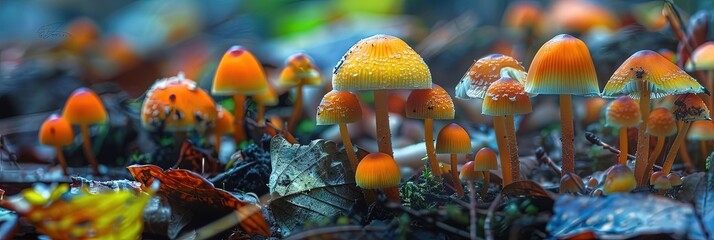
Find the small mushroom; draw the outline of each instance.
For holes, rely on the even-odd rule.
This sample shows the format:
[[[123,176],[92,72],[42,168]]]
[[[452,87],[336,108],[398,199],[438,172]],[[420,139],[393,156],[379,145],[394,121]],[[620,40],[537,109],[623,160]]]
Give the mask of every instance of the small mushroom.
[[[376,153],[370,153],[363,158],[358,165],[355,177],[356,185],[364,189],[381,189],[384,193],[389,201],[395,203],[401,203],[398,187],[401,180],[400,169],[392,157],[384,153],[378,152]]]
[[[618,193],[626,193],[631,191],[637,186],[637,182],[634,175],[630,169],[626,165],[618,164],[609,168],[606,174],[606,177],[603,185],[603,189],[605,194]]]
[[[229,134],[234,132],[234,118],[232,114],[227,110],[219,106],[218,105],[217,112],[217,116],[214,127],[213,126],[212,132],[214,136],[214,144],[215,152],[220,155],[221,145],[221,137],[225,134]]]
[[[423,89],[413,90],[406,101],[406,117],[416,119],[424,119],[424,124],[425,142],[430,170],[434,176],[442,175],[439,169],[439,164],[434,151],[433,122],[434,119],[453,119],[455,114],[454,105],[452,100],[448,93],[439,85],[433,84],[431,89]]]
[[[655,180],[651,182],[651,184],[655,190],[659,195],[664,195],[668,190],[672,189],[672,186],[669,180],[666,175],[663,174],[653,179]]]
[[[644,175],[645,177],[649,176],[653,166],[663,149],[666,137],[674,135],[677,131],[676,121],[673,114],[669,109],[662,107],[658,107],[651,112],[649,117],[647,121],[647,133],[653,136],[657,136],[657,142],[654,150],[650,156],[645,171]],[[646,182],[644,178],[642,181]]]
[[[686,140],[694,141],[698,141],[700,145],[701,155],[702,158],[706,158],[710,153],[707,148],[707,143],[714,139],[714,122],[707,120],[694,121],[691,126],[687,135]]]
[[[702,81],[710,93],[714,92],[714,42],[709,41],[698,46],[693,52],[686,65],[686,69],[689,71],[704,71],[705,73],[706,79],[701,79],[701,83]],[[711,108],[714,103],[714,95],[707,97],[706,102],[708,107]]]
[[[490,186],[490,170],[498,170],[498,162],[496,157],[496,153],[490,148],[484,147],[479,150],[476,154],[474,158],[474,170],[482,172],[484,176],[484,183],[481,194],[482,198],[485,199],[487,193]]]
[[[668,180],[669,180],[671,185],[676,188],[682,186],[683,183],[682,179],[679,174],[675,173],[669,173],[667,176]]]
[[[677,152],[684,141],[692,122],[699,120],[711,120],[709,111],[702,99],[695,94],[688,94],[680,95],[675,102],[672,112],[679,124],[679,129],[676,137],[666,157],[662,167],[662,172],[669,173],[673,164]],[[690,169],[692,166],[691,162],[688,162]]]
[[[621,96],[611,103],[607,108],[606,123],[607,126],[616,127],[620,128],[620,154],[617,163],[626,165],[627,161],[628,143],[627,129],[629,128],[638,126],[642,119],[638,104],[635,100],[628,96]]]
[[[317,109],[316,122],[317,125],[332,125],[336,124],[339,126],[340,134],[353,172],[358,166],[359,160],[354,150],[348,131],[347,124],[357,122],[361,120],[362,114],[361,106],[358,97],[349,91],[339,91],[333,90],[325,95],[321,101]]]
[[[469,135],[467,131],[457,124],[451,123],[441,129],[437,137],[436,147],[435,152],[441,154],[450,154],[450,159],[452,181],[459,197],[464,196],[464,192],[463,187],[460,183],[458,176],[457,165],[458,167],[457,156],[458,153],[467,153],[471,152],[471,143]]]
[[[463,165],[459,175],[459,179],[462,181],[471,181],[482,180],[484,179],[484,175],[482,171],[476,171],[474,168],[474,161],[468,161]]]
[[[107,113],[99,97],[92,91],[86,88],[79,88],[72,93],[65,105],[63,111],[63,117],[71,124],[79,125],[82,133],[83,149],[85,155],[95,175],[99,175],[100,174],[97,160],[96,160],[92,151],[91,140],[89,134],[89,125],[103,123],[107,121]]]
[[[298,122],[302,114],[303,86],[320,85],[321,83],[321,75],[318,68],[313,63],[312,59],[306,53],[296,53],[288,58],[286,65],[281,72],[278,83],[281,87],[295,87],[296,93],[296,100],[293,107],[293,113],[288,124],[288,131],[294,133]]]
[[[41,144],[55,147],[57,158],[65,176],[69,176],[66,162],[62,151],[62,147],[72,144],[74,137],[74,133],[70,123],[65,119],[56,114],[52,114],[48,119],[46,119],[40,128],[39,133],[39,140]]]

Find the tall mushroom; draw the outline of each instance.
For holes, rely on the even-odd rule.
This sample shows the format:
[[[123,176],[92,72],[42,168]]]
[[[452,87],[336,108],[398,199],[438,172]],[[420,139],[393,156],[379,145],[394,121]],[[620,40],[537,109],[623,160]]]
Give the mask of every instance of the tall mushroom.
[[[240,46],[233,46],[224,54],[217,68],[211,92],[214,95],[221,95],[232,96],[234,103],[234,114],[235,122],[234,141],[237,146],[245,139],[244,121],[245,115],[244,103],[247,96],[253,95],[267,91],[267,83],[266,76],[262,67],[258,60],[246,49]]]
[[[74,137],[74,133],[70,123],[65,119],[56,114],[52,114],[41,126],[39,132],[39,140],[41,144],[55,147],[57,159],[62,168],[64,175],[69,176],[66,162],[62,151],[62,147],[72,144]]]
[[[327,93],[322,99],[317,109],[316,122],[317,125],[332,125],[337,124],[339,128],[345,150],[351,165],[351,168],[354,172],[357,168],[359,161],[351,141],[348,131],[347,124],[357,122],[361,120],[362,114],[361,106],[357,96],[347,91],[336,91],[334,90]]]
[[[666,174],[670,173],[676,154],[684,140],[685,137],[692,122],[699,120],[711,120],[709,111],[702,99],[694,94],[686,94],[678,97],[674,104],[673,111],[672,111],[677,121],[681,122],[677,135],[666,157],[662,167],[662,172]]]
[[[393,36],[379,34],[361,40],[348,50],[333,70],[332,86],[336,90],[374,90],[374,98],[378,151],[392,156],[391,136],[389,125],[388,110],[387,106],[389,89],[425,89],[430,88],[432,83],[431,73],[421,57],[401,39]]]
[[[635,100],[628,96],[621,96],[611,103],[607,108],[606,125],[620,128],[620,154],[618,160],[618,164],[626,165],[628,148],[628,142],[627,129],[639,125],[642,119],[638,104]]]
[[[669,109],[662,107],[658,107],[651,112],[647,122],[647,133],[658,138],[654,150],[650,156],[643,176],[646,179],[642,179],[643,183],[647,181],[646,177],[650,175],[653,167],[664,147],[666,137],[673,135],[677,132],[677,128],[676,121],[673,114]]]
[[[225,134],[229,134],[234,132],[234,117],[230,112],[223,108],[219,106],[217,109],[217,115],[215,123],[213,129],[212,127],[212,132],[214,136],[214,148],[216,153],[220,156],[221,144],[221,137]]]
[[[485,199],[489,189],[490,185],[490,170],[498,170],[498,163],[496,160],[496,155],[494,151],[490,148],[484,147],[479,150],[476,154],[474,158],[474,171],[478,171],[482,172],[485,180],[482,190],[481,195],[483,199]]]
[[[401,203],[398,187],[401,180],[400,170],[396,162],[390,155],[378,152],[376,153],[370,153],[363,158],[358,165],[355,177],[356,185],[364,189],[381,189],[384,193],[389,201],[395,203]]]
[[[635,53],[622,63],[618,69],[614,72],[602,92],[602,96],[607,98],[628,95],[635,99],[639,99],[640,108],[642,119],[648,119],[650,111],[650,99],[660,98],[672,94],[697,93],[703,92],[704,88],[694,79],[668,60],[652,50],[642,50]],[[646,121],[639,125],[638,138],[636,157],[635,174],[637,181],[642,181],[647,163],[649,152],[649,135],[646,133],[647,125]],[[646,183],[638,182],[641,186]]]
[[[462,153],[467,153],[471,152],[471,142],[467,131],[457,124],[451,123],[441,129],[437,137],[436,148],[436,153],[445,154],[450,154],[450,161],[452,181],[459,197],[464,196],[464,191],[458,177],[459,172],[457,170],[458,163],[457,160],[457,154]]]
[[[687,135],[686,140],[698,141],[700,145],[701,157],[704,158],[708,157],[710,152],[707,148],[707,143],[714,139],[714,122],[710,121],[700,121],[702,120],[693,122],[691,126]]]
[[[706,42],[696,48],[693,52],[686,65],[686,69],[689,71],[704,71],[705,73],[706,79],[701,79],[701,81],[710,93],[714,92],[714,42]],[[714,103],[714,95],[712,95],[707,97],[706,102],[708,107],[711,108]]]
[[[534,58],[528,71],[525,87],[525,92],[539,94],[554,94],[560,96],[560,108],[562,135],[562,173],[574,172],[574,138],[572,104],[572,95],[593,96],[599,95],[599,90],[597,78],[593,63],[587,46],[581,40],[566,34],[561,34],[552,38],[539,49]]]
[[[439,85],[433,84],[431,89],[420,89],[412,91],[407,100],[405,109],[406,113],[406,117],[416,119],[424,119],[425,142],[430,169],[433,175],[437,176],[441,175],[439,164],[434,151],[433,123],[433,119],[453,119],[455,113],[453,101],[447,92]]]
[[[92,151],[91,139],[89,135],[89,125],[103,123],[107,121],[107,113],[99,97],[92,91],[86,88],[79,88],[73,92],[67,101],[63,110],[63,117],[69,122],[76,125],[79,125],[82,133],[83,150],[95,176],[100,174],[97,160],[96,160]]]
[[[278,83],[282,87],[295,87],[296,95],[296,99],[293,108],[293,113],[288,124],[288,131],[294,133],[295,133],[295,128],[302,114],[303,85],[321,85],[321,75],[318,68],[313,63],[312,59],[306,53],[297,53],[288,57],[286,65],[281,72]]]

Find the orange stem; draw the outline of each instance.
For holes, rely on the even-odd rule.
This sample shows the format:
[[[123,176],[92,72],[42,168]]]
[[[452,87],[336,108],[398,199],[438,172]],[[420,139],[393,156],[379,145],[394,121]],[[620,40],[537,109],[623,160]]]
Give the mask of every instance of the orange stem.
[[[382,189],[387,198],[390,202],[397,203],[401,203],[399,190],[397,186],[389,187],[389,188]]]
[[[519,181],[521,176],[520,173],[520,163],[518,151],[517,141],[515,131],[515,127],[514,116],[510,115],[506,115],[504,119],[505,119],[505,124],[508,144],[510,156],[510,164],[511,176],[514,181]]]
[[[88,123],[80,125],[83,141],[83,149],[85,156],[91,167],[94,175],[99,176],[100,174],[98,167],[98,164],[96,158],[95,158],[92,150],[91,139],[89,135]]]
[[[376,133],[379,152],[385,153],[390,156],[393,156],[393,152],[391,140],[391,134],[389,126],[388,107],[388,90],[374,90],[374,97],[376,129]]]
[[[259,102],[257,104],[257,126],[260,127],[264,127],[265,125],[265,105]]]
[[[220,156],[221,144],[221,135],[216,133],[215,135],[214,133],[214,148],[217,155]]]
[[[640,95],[640,102],[639,102],[642,119],[645,119],[641,123],[638,130],[638,136],[636,156],[634,173],[637,181],[639,179],[638,186],[642,186],[644,183],[641,181],[644,177],[645,169],[648,163],[650,150],[649,146],[650,140],[649,135],[646,131],[647,127],[647,121],[645,121],[649,118],[650,108],[650,91],[648,82],[644,81],[639,81]]]
[[[628,143],[627,128],[625,127],[621,127],[620,130],[620,151],[618,163],[621,164],[626,165],[627,159],[628,147]]]
[[[244,121],[245,115],[244,103],[246,100],[246,95],[238,94],[233,95],[234,105],[234,135],[233,133],[234,141],[236,146],[240,146],[240,145],[245,139]]]
[[[670,173],[675,157],[681,145],[684,141],[684,139],[691,124],[691,122],[684,122],[681,126],[673,143],[669,151],[666,156],[665,160],[662,167],[662,172],[666,174]]]
[[[658,158],[663,149],[666,137],[664,136],[658,136],[657,138],[657,142],[655,148],[653,152],[650,156],[648,162],[648,163],[645,169],[645,173],[643,175],[642,183],[646,185],[649,181],[649,177],[651,174],[654,164]]]
[[[561,143],[562,141],[562,173],[564,174],[569,172],[574,173],[574,135],[573,122],[572,103],[572,99],[571,95],[561,94],[560,97],[561,130],[562,132]]]
[[[63,174],[66,176],[70,176],[68,172],[68,170],[66,162],[64,156],[63,157],[62,147],[56,147],[56,153],[58,161],[62,168]]]
[[[457,154],[451,154],[450,157],[451,157],[450,161],[451,165],[451,175],[454,186],[457,192],[457,196],[462,197],[464,196],[464,190],[462,185],[458,177],[457,162]]]
[[[425,143],[430,170],[433,176],[439,176],[442,174],[435,152],[433,132],[433,119],[424,119],[425,139]]]
[[[295,129],[301,117],[302,111],[302,106],[303,84],[298,84],[296,87],[296,100],[293,107],[293,113],[289,121],[288,127],[288,131],[292,133],[295,133]]]
[[[353,172],[356,171],[359,161],[359,160],[356,154],[348,132],[347,125],[344,123],[339,123],[339,128],[343,143],[344,148],[350,162],[351,168]]]
[[[483,171],[484,179],[484,184],[482,188],[481,195],[482,199],[485,201],[490,185],[490,171]]]
[[[505,126],[505,118],[502,116],[493,116],[493,122],[499,154],[499,156],[503,181],[503,186],[509,185],[512,181],[512,176],[510,158],[510,152],[508,147]]]

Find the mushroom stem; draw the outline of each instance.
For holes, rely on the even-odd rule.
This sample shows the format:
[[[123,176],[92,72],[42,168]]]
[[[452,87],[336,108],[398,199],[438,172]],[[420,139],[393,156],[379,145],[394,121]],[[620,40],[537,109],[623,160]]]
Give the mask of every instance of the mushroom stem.
[[[302,106],[303,84],[298,84],[296,87],[296,100],[293,107],[293,113],[289,121],[288,127],[288,131],[292,133],[295,133],[295,129],[300,118],[302,113]]]
[[[700,140],[700,145],[701,155],[703,159],[707,159],[705,158],[709,155],[708,154],[707,144],[705,140]]]
[[[621,151],[619,155],[618,162],[620,164],[626,165],[627,160],[628,146],[628,138],[627,129],[626,127],[622,127],[621,126],[619,135],[620,139],[620,151]]]
[[[665,160],[662,167],[662,173],[669,174],[674,161],[674,159],[684,139],[691,124],[691,122],[684,122],[681,126],[673,143],[669,151],[666,156]]]
[[[376,127],[376,133],[379,153],[380,152],[384,153],[390,156],[393,156],[393,152],[391,142],[391,135],[389,123],[388,108],[388,90],[374,90],[375,115]]]
[[[571,95],[565,94],[560,94],[560,101],[561,127],[562,135],[561,139],[562,145],[562,173],[565,174],[569,172],[574,174],[574,137],[573,122],[572,103],[572,99]]]
[[[425,139],[425,143],[427,152],[427,156],[431,172],[433,176],[439,176],[442,174],[435,152],[433,132],[433,120],[428,118],[424,119]]]
[[[482,187],[481,193],[480,194],[482,199],[483,199],[485,202],[488,191],[488,190],[490,186],[490,171],[483,171],[484,179],[484,184]]]
[[[89,134],[88,124],[81,124],[80,126],[82,134],[83,144],[83,149],[85,156],[91,167],[94,174],[95,175],[100,175],[97,162],[93,154],[92,148],[91,141]]]
[[[510,155],[510,152],[508,147],[505,126],[505,118],[502,116],[494,116],[493,119],[494,130],[495,132],[498,149],[503,181],[503,185],[506,186],[512,182],[511,168],[511,164],[509,159]]]
[[[450,160],[451,166],[451,171],[452,181],[455,188],[457,192],[457,196],[462,197],[464,196],[464,190],[462,185],[458,177],[458,173],[457,166],[458,165],[457,160],[457,154],[450,154],[451,159]]]
[[[382,189],[388,200],[393,203],[401,203],[399,190],[397,185],[392,187]]]
[[[245,114],[244,103],[247,96],[240,94],[233,95],[234,105],[234,132],[233,134],[235,145],[239,146],[241,142],[245,140],[245,131],[243,127],[244,123]]]
[[[654,150],[650,156],[647,165],[645,169],[645,173],[643,175],[642,182],[643,184],[647,184],[649,180],[649,177],[651,174],[652,169],[658,157],[662,151],[664,146],[666,137],[664,136],[658,136],[657,138],[657,142]]]
[[[646,81],[642,80],[639,82],[640,94],[639,92],[640,100],[639,104],[640,106],[641,117],[646,121],[642,121],[639,127],[638,132],[638,137],[634,171],[635,179],[639,181],[637,186],[641,186],[644,184],[642,180],[644,176],[646,166],[648,163],[649,157],[648,157],[650,149],[649,146],[650,140],[649,135],[646,131],[647,127],[647,119],[649,119],[650,109],[650,92],[649,85]]]
[[[221,144],[221,135],[219,134],[214,134],[214,148],[217,155],[218,156],[220,156]]]
[[[62,147],[57,147],[55,148],[58,161],[62,168],[63,174],[66,176],[70,176],[68,172],[68,170],[66,162],[64,156],[63,157]]]
[[[349,136],[347,125],[344,123],[339,123],[339,128],[343,143],[344,148],[350,162],[351,168],[353,172],[356,171],[359,161],[359,160],[354,150],[354,149],[353,145]]]
[[[510,166],[511,176],[513,181],[520,181],[520,163],[518,151],[517,141],[515,131],[515,127],[514,116],[510,115],[504,116],[508,144],[510,161]]]
[[[257,119],[256,117],[258,127],[264,127],[265,125],[265,105],[259,102],[257,104]]]
[[[686,146],[687,146],[686,143],[687,141],[686,138],[680,146],[679,151],[680,156],[686,167],[685,172],[691,172],[694,170],[694,166]]]

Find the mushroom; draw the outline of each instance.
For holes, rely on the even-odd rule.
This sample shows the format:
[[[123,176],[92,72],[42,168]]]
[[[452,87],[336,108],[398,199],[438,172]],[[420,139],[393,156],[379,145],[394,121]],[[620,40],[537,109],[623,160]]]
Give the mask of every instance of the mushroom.
[[[360,161],[357,167],[355,177],[356,185],[364,189],[381,189],[384,193],[389,201],[395,203],[401,203],[398,187],[401,180],[400,169],[392,157],[384,153],[378,152],[368,154]]]
[[[361,40],[348,50],[333,70],[333,78],[332,85],[335,90],[374,90],[375,118],[377,126],[376,133],[379,152],[392,156],[393,152],[391,144],[391,133],[389,127],[388,109],[387,105],[388,99],[388,89],[425,89],[430,88],[432,83],[431,73],[421,57],[401,39],[393,36],[379,34]]]
[[[62,147],[72,144],[74,137],[74,133],[71,124],[65,119],[56,114],[52,114],[48,119],[46,119],[40,128],[39,133],[39,140],[41,144],[55,147],[57,158],[60,165],[65,176],[69,176],[66,162],[62,151]]]
[[[649,177],[649,182],[652,183],[654,183],[657,178],[662,177],[667,177],[667,174],[666,174],[661,171],[654,171],[651,175],[647,176]],[[652,185],[654,184],[650,184]]]
[[[492,116],[504,116],[506,132],[510,156],[510,164],[505,166],[510,166],[510,174],[513,181],[519,181],[521,177],[520,172],[520,162],[518,152],[517,141],[515,131],[514,115],[522,115],[532,112],[532,106],[528,95],[524,90],[524,86],[517,81],[509,77],[503,77],[490,85],[487,91],[486,96],[483,101],[482,114]]]
[[[229,134],[234,132],[234,118],[232,114],[227,110],[219,106],[217,108],[217,116],[213,129],[212,127],[212,132],[214,136],[214,145],[215,151],[220,157],[221,143],[221,137],[225,134]]]
[[[602,98],[589,98],[585,100],[583,112],[582,122],[583,126],[586,126],[594,123],[598,123],[600,121],[602,113],[602,109],[606,106],[608,101]]]
[[[556,31],[567,32],[586,33],[594,28],[599,27],[609,30],[616,30],[620,24],[618,20],[613,13],[601,5],[587,0],[561,0],[553,2],[548,12],[548,17],[551,25],[556,26]]]
[[[438,176],[442,173],[439,168],[439,163],[435,154],[434,149],[433,124],[433,119],[453,119],[455,113],[453,101],[447,92],[439,85],[433,84],[431,89],[421,89],[413,90],[406,101],[406,117],[416,119],[424,119],[424,124],[425,142],[430,170],[434,176]],[[451,174],[456,176],[456,173]]]
[[[100,99],[92,90],[85,88],[79,88],[72,93],[65,105],[63,111],[63,117],[71,124],[79,125],[82,132],[83,150],[95,176],[100,174],[97,161],[94,156],[92,151],[91,140],[89,134],[89,125],[103,123],[107,121],[107,113]]]
[[[663,174],[655,178],[651,183],[651,184],[655,190],[659,195],[664,195],[668,190],[672,189],[672,186],[669,180],[666,175]]]
[[[482,198],[485,199],[489,189],[490,185],[490,170],[498,170],[498,162],[496,157],[496,153],[491,149],[487,147],[483,147],[476,154],[474,158],[474,171],[481,171],[484,176],[484,184],[481,193]]]
[[[462,181],[473,181],[480,180],[484,179],[484,175],[482,171],[476,171],[474,168],[474,161],[468,161],[463,165],[461,170],[459,174],[459,179]]]
[[[635,127],[640,124],[642,118],[638,103],[629,96],[621,96],[611,103],[607,108],[606,123],[607,126],[616,127],[620,127],[620,152],[618,160],[618,163],[626,165],[627,161],[628,143],[627,129],[631,127]]]
[[[637,182],[634,175],[630,169],[625,165],[620,164],[616,164],[608,169],[605,180],[603,185],[603,189],[605,194],[618,193],[626,193],[631,191],[637,186]]]
[[[649,176],[653,166],[663,149],[666,137],[674,135],[677,131],[676,121],[673,114],[669,109],[662,107],[658,107],[651,112],[647,122],[647,133],[657,137],[657,142],[654,150],[650,156],[643,176],[645,177]],[[645,178],[641,181],[645,182]]]
[[[585,188],[583,181],[579,176],[573,173],[566,173],[561,177],[560,184],[560,193],[565,193],[578,194],[582,193]]]
[[[288,126],[288,131],[294,133],[295,133],[295,128],[302,114],[303,86],[308,85],[321,85],[321,75],[318,68],[313,63],[312,59],[306,53],[296,53],[288,58],[286,65],[281,72],[278,83],[282,87],[295,87],[296,93],[296,99],[293,108],[293,113],[291,116]]]
[[[711,120],[709,111],[702,99],[694,94],[686,94],[678,97],[673,108],[673,114],[678,122],[680,122],[680,126],[676,137],[666,157],[662,167],[662,172],[669,173],[673,164],[676,154],[684,140],[690,126],[693,121],[702,120]]]
[[[464,191],[462,186],[459,181],[457,167],[458,166],[457,157],[458,153],[471,153],[471,143],[469,135],[467,131],[457,124],[451,123],[441,129],[437,137],[436,147],[435,152],[441,154],[450,154],[450,161],[452,181],[459,197],[464,196]]]
[[[256,119],[257,123],[257,126],[261,127],[265,126],[265,106],[276,106],[278,103],[278,98],[272,85],[268,84],[265,92],[253,95],[252,98],[257,104],[257,115]]]
[[[234,113],[235,123],[234,140],[237,147],[245,138],[244,122],[245,114],[244,103],[247,96],[265,92],[268,85],[264,71],[258,60],[246,49],[240,46],[233,46],[224,54],[217,68],[211,92],[214,95],[220,95],[232,96],[234,103]]]
[[[705,73],[706,79],[700,79],[704,83],[709,93],[714,92],[714,42],[709,41],[698,46],[693,52],[687,63],[685,68],[689,71],[704,71]],[[711,108],[714,103],[714,95],[707,97],[706,102],[708,107]]]
[[[574,172],[574,138],[572,104],[572,95],[597,96],[599,92],[597,77],[588,48],[581,40],[566,34],[561,34],[552,38],[539,49],[534,58],[528,71],[525,87],[525,92],[539,94],[554,94],[560,96],[560,108],[562,135],[561,139],[562,145],[562,173]]]
[[[642,119],[649,119],[650,107],[650,99],[660,98],[672,94],[699,93],[703,92],[704,88],[694,79],[674,64],[654,51],[648,50],[642,50],[635,53],[626,60],[620,66],[613,74],[603,89],[602,96],[607,98],[628,95],[636,99],[640,99],[640,108]],[[643,179],[648,159],[649,149],[649,137],[646,132],[647,126],[646,120],[640,126],[638,133],[638,140],[636,156],[635,174],[639,182]],[[638,182],[639,184],[643,185],[646,183]]]
[[[515,59],[509,56],[498,54],[490,54],[476,61],[463,76],[455,89],[455,97],[462,99],[484,99],[488,88],[492,83],[500,79],[503,74],[502,70],[507,69],[506,73],[513,75],[524,75],[522,74],[512,74],[517,72],[525,73],[525,68]],[[504,186],[512,182],[511,170],[512,168],[508,159],[511,155],[508,145],[508,140],[506,134],[505,117],[500,115],[498,116],[493,116],[493,125],[500,157],[501,167]]]
[[[334,90],[327,93],[322,99],[317,109],[316,120],[316,125],[338,125],[344,146],[353,172],[357,169],[359,161],[353,146],[348,132],[347,123],[353,123],[361,120],[362,114],[361,106],[357,96],[350,92],[346,91],[338,91]]]
[[[695,141],[699,141],[701,153],[701,157],[704,158],[708,157],[710,153],[707,148],[708,141],[714,140],[714,122],[710,121],[703,121],[701,120],[693,122],[691,126],[687,135],[686,140]]]
[[[667,175],[668,180],[669,180],[672,187],[676,188],[682,186],[683,182],[681,176],[680,178],[679,174],[675,173],[672,172]]]

